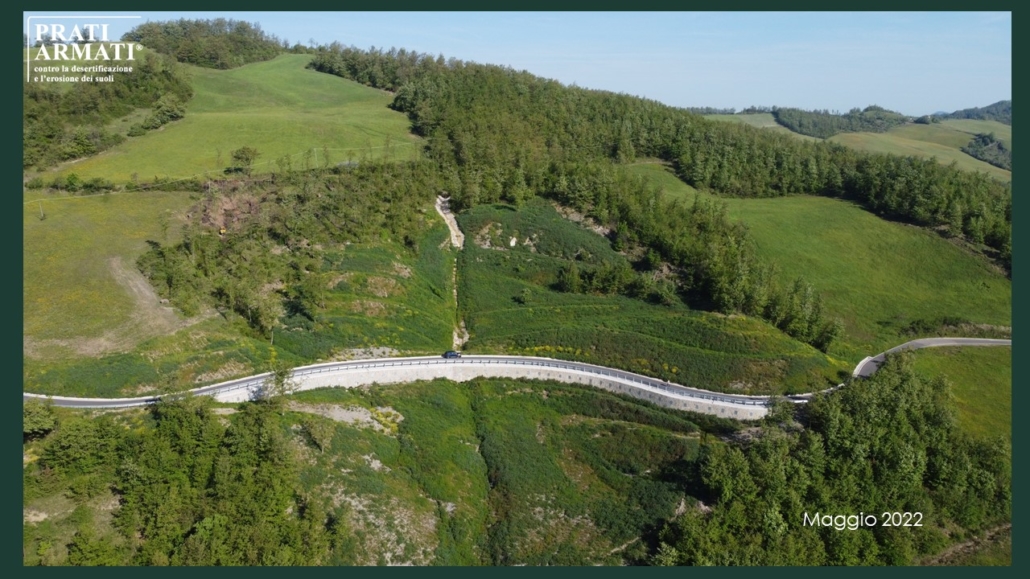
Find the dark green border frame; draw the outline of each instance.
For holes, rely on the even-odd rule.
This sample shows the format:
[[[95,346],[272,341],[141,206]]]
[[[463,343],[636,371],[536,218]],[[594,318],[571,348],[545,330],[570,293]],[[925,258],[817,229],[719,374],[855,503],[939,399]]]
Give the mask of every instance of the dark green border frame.
[[[454,0],[432,3],[401,0],[379,3],[346,3],[317,0],[303,0],[287,6],[293,11],[558,11],[975,11],[1007,11],[1013,13],[1013,62],[1025,62],[1021,57],[1029,44],[1017,31],[1027,28],[1017,13],[1030,13],[1030,9],[1016,10],[1016,0],[985,0],[978,2],[907,0],[834,3],[800,0],[773,3],[745,0],[694,3],[665,0],[641,0],[632,3],[609,1],[529,0],[489,3]],[[21,538],[21,528],[14,525],[21,510],[22,481],[13,468],[17,464],[16,431],[21,421],[20,402],[16,402],[14,384],[22,384],[23,318],[24,297],[21,284],[0,286],[0,295],[7,306],[0,310],[0,365],[10,382],[9,392],[2,396],[12,405],[0,404],[0,423],[4,424],[0,448],[0,464],[5,466],[0,490],[11,498],[0,507],[0,527],[13,531],[2,543],[2,565],[18,575],[49,576],[74,572],[89,577],[110,576],[111,571],[96,569],[30,569],[22,567],[22,553],[14,538]],[[118,0],[92,5],[62,0],[49,3],[27,3],[2,10],[13,44],[24,23],[23,10],[76,12],[178,10],[223,12],[240,11],[285,11],[283,3],[269,0],[256,0],[241,6],[226,2],[186,0],[156,5]],[[0,247],[5,248],[5,261],[21,281],[23,273],[22,196],[15,194],[22,171],[14,154],[2,158],[10,189],[0,205]],[[724,568],[713,571],[689,569],[599,568],[590,570],[497,568],[486,570],[488,574],[525,577],[530,573],[556,577],[577,572],[616,576],[682,577],[686,573],[724,574],[734,576],[764,574],[769,570]],[[477,568],[430,568],[410,569],[350,568],[341,570],[331,568],[307,571],[321,575],[343,573],[368,577],[431,576],[479,576],[485,571]],[[1013,576],[1018,568],[1030,569],[1027,557],[1014,547],[1013,567],[978,570],[963,568],[889,568],[883,571],[893,576],[930,574],[952,576],[982,573],[992,576]],[[1013,490],[1026,480],[1023,437],[1030,429],[1019,421],[1013,419]],[[1014,253],[1012,277],[1014,298],[1023,285],[1024,273],[1020,266],[1025,245],[1020,228],[1012,228]],[[11,129],[21,124],[22,103],[12,89],[1,96],[2,111]],[[1030,365],[1020,356],[1028,351],[1018,339],[1013,350],[1013,386],[1030,377]],[[869,570],[808,568],[783,570],[796,576],[829,573],[854,576]],[[1014,222],[1024,218],[1026,204],[1017,191],[1026,189],[1020,177],[1013,180]],[[1024,325],[1030,308],[1013,299],[1013,324]],[[1013,414],[1025,408],[1030,395],[1013,387]],[[1,137],[16,151],[21,149],[21,131],[7,130]],[[1013,64],[1013,93],[1020,93],[1027,74]],[[1021,493],[1013,492],[1013,520],[1024,511]],[[181,568],[157,571],[165,577],[184,572]],[[261,569],[256,572],[264,578],[281,571],[275,569]],[[253,574],[255,569],[235,570],[230,575]],[[117,576],[136,571],[124,569],[112,572]],[[1021,529],[1014,531],[1014,541],[1023,537]],[[1015,166],[1021,156],[1017,151]]]

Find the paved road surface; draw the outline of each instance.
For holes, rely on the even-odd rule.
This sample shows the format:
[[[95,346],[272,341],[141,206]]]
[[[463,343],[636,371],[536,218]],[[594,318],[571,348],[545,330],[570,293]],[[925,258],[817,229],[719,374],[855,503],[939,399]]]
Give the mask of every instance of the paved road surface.
[[[651,400],[696,401],[693,407],[699,411],[732,416],[740,409],[743,416],[754,416],[758,406],[765,406],[775,397],[736,395],[709,391],[685,386],[621,370],[579,362],[522,356],[486,356],[468,355],[458,359],[446,359],[439,357],[391,358],[328,363],[294,368],[293,377],[304,389],[330,386],[339,383],[354,386],[359,384],[408,382],[420,379],[428,380],[439,377],[456,377],[463,380],[473,377],[543,378],[557,376],[563,381],[583,383],[630,393],[635,396]],[[1011,340],[960,338],[929,338],[911,341],[860,362],[853,372],[853,376],[868,377],[880,367],[886,355],[900,350],[947,346],[1011,346]],[[258,394],[269,375],[265,373],[190,390],[193,395],[211,395],[224,401],[249,399]],[[148,405],[159,400],[157,396],[113,399],[62,397],[24,393],[24,399],[50,399],[55,406],[82,408],[119,408]],[[789,396],[796,403],[806,403],[813,394]],[[679,403],[673,407],[690,407]]]

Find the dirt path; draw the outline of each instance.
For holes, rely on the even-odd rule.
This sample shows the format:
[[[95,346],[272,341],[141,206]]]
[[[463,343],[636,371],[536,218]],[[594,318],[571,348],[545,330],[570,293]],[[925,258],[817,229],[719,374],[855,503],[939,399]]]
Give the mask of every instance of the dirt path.
[[[442,216],[450,231],[450,237],[451,245],[461,250],[464,243],[464,235],[460,230],[453,214],[450,210],[449,200],[441,196],[437,196],[436,204],[435,206],[438,213]],[[453,330],[453,349],[458,350],[468,341],[469,336],[465,326],[464,320],[460,320]],[[457,286],[457,264],[456,262],[452,272],[452,284],[456,310],[457,308],[458,293]]]
[[[450,233],[451,245],[460,249],[463,247],[464,239],[464,235],[460,230],[452,212],[450,210],[449,199],[445,198],[441,196],[437,196],[436,204],[435,206],[437,211],[443,218],[448,226]]]

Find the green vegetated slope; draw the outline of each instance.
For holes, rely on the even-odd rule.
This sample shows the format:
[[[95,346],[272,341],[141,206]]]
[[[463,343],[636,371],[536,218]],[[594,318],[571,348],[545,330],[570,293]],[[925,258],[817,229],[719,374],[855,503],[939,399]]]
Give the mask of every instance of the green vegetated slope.
[[[603,278],[629,266],[627,258],[612,249],[607,239],[561,217],[551,205],[538,199],[517,210],[507,206],[479,206],[458,217],[466,237],[465,248],[459,260],[460,305],[471,337],[466,349],[476,352],[512,352],[578,360],[627,369],[691,386],[727,392],[762,393],[806,392],[839,382],[839,372],[851,368],[794,339],[758,319],[691,311],[674,296],[664,305],[617,295],[599,295],[604,292],[571,293],[559,291],[561,272],[574,263],[582,275]],[[645,272],[640,277],[661,279],[661,274]]]
[[[785,404],[771,420],[744,430],[730,421],[668,410],[594,389],[551,382],[481,379],[459,384],[441,380],[398,386],[318,390],[267,401],[211,408],[210,398],[179,399],[145,409],[99,415],[33,405],[25,406],[23,562],[27,565],[193,564],[218,565],[523,565],[653,564],[662,565],[909,565],[1006,523],[1010,515],[1008,447],[969,437],[946,418],[953,409],[944,382],[923,378],[900,356],[863,384],[813,401],[801,424],[791,419],[793,405]],[[903,509],[892,504],[914,505],[923,515],[921,527],[863,528],[845,531],[803,525],[804,513],[879,513]],[[924,456],[926,461],[898,462],[898,456]],[[862,448],[869,460],[855,461],[853,449]],[[945,468],[950,477],[931,476]]]
[[[919,228],[883,220],[848,202],[818,197],[786,197],[759,199],[722,199],[728,206],[730,216],[749,225],[760,256],[775,263],[785,277],[804,276],[822,296],[829,314],[841,317],[847,327],[843,345],[832,351],[852,361],[874,354],[915,337],[905,331],[913,323],[922,320],[931,325],[940,325],[943,318],[1006,326],[1011,324],[1011,282],[1001,272],[937,235]],[[669,195],[690,202],[696,191],[683,184],[661,165],[639,165],[630,170],[653,179]]]
[[[231,151],[244,146],[256,148],[260,155],[254,169],[259,173],[278,169],[277,160],[288,155],[294,167],[324,165],[326,148],[331,164],[360,160],[364,157],[410,159],[416,148],[408,131],[409,123],[403,115],[387,108],[394,97],[388,93],[306,69],[309,55],[283,55],[269,61],[256,63],[229,70],[215,70],[190,66],[195,96],[188,104],[187,115],[182,120],[140,137],[131,139],[97,156],[58,168],[61,174],[75,174],[82,178],[102,177],[120,183],[130,181],[134,175],[143,182],[158,177],[186,177],[203,174],[214,178],[231,163]],[[306,162],[304,151],[312,151]]]
[[[938,161],[944,164],[955,162],[961,170],[985,172],[997,179],[1004,181],[1011,181],[1011,172],[974,158],[961,151],[961,147],[968,144],[973,135],[957,127],[951,128],[954,123],[972,123],[1005,126],[992,121],[948,121],[930,125],[914,124],[893,128],[885,133],[844,133],[833,136],[829,140],[860,150],[876,153],[886,153],[905,156],[936,157]],[[1008,127],[1008,142],[1011,142],[1011,127]]]
[[[994,133],[997,138],[1002,141],[1005,146],[1010,149],[1012,148],[1012,126],[995,121],[985,120],[962,119],[958,120],[944,120],[940,124],[946,127],[955,129],[955,130],[966,133],[972,136],[981,133]]]
[[[147,247],[146,240],[173,241],[178,237],[185,211],[194,203],[188,192],[153,192],[56,199],[55,195],[35,195],[34,201],[24,204],[23,227],[24,266],[23,270],[24,332],[27,340],[98,338],[130,323],[140,301],[147,299],[135,282],[140,278],[134,262]],[[156,296],[146,302],[145,307],[159,310]],[[148,320],[143,320],[136,330],[145,332]],[[115,339],[131,339],[131,332],[126,328],[127,334]]]
[[[743,123],[760,128],[767,129],[777,132],[788,134],[803,140],[817,141],[821,139],[797,133],[777,123],[771,113],[754,113],[750,114],[722,114],[704,115],[705,118],[712,120]]]
[[[958,413],[958,423],[965,431],[978,436],[999,436],[1011,440],[1012,408],[1012,349],[1007,347],[971,347],[961,348],[944,347],[921,350],[915,353],[914,369],[932,378],[942,374],[950,381]]]
[[[48,440],[29,444],[26,493],[26,564],[98,564],[100,554],[140,565],[165,560],[175,564],[429,565],[613,564],[646,560],[648,538],[680,508],[693,507],[687,472],[699,453],[700,429],[682,414],[592,390],[547,382],[482,380],[461,384],[440,380],[397,387],[310,391],[293,396],[283,415],[253,404],[222,416],[185,408],[166,409],[151,420],[140,410],[88,422],[73,414],[61,414],[61,430]],[[91,466],[57,450],[59,441],[113,439],[109,424],[137,443],[117,449],[101,444],[89,448],[95,461]],[[112,522],[110,484],[116,482],[125,500],[114,508],[115,516],[145,537],[135,550]],[[87,538],[72,533],[84,527],[107,547],[82,553]],[[218,531],[182,541],[200,518]],[[216,459],[220,465],[257,469],[204,476]],[[150,479],[180,467],[194,476]],[[177,524],[162,524],[162,517],[174,515]],[[162,449],[159,439],[176,441]],[[57,471],[43,475],[42,465]]]
[[[376,187],[374,199],[359,191],[360,176],[350,181],[333,181],[312,200],[330,203],[346,198],[347,211],[311,210],[322,218],[338,220],[330,227],[299,208],[299,200],[284,189],[192,197],[188,194],[123,193],[53,202],[52,217],[39,221],[32,203],[26,207],[26,315],[24,383],[25,391],[72,395],[113,396],[178,390],[266,370],[272,341],[282,360],[295,365],[352,354],[351,349],[388,348],[403,352],[438,352],[450,346],[455,315],[452,278],[454,254],[444,247],[449,233],[424,196],[402,193],[407,202],[390,203],[387,191]],[[288,215],[293,236],[270,238],[262,227],[272,226]],[[186,228],[172,216],[167,238],[162,230],[162,216],[171,208],[190,215]],[[358,169],[365,177],[403,168]],[[139,256],[150,255],[149,265],[140,272]],[[142,203],[151,195],[167,205]],[[391,236],[391,227],[402,228],[406,235]],[[283,213],[279,204],[291,204],[292,212]],[[388,212],[390,225],[379,227]],[[410,220],[398,216],[404,206]],[[152,281],[143,275],[161,271]]]

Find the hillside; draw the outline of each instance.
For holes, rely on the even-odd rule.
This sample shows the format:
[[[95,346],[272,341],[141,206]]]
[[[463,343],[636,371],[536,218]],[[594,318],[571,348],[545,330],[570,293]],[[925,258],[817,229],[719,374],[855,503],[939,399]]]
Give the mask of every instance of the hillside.
[[[965,119],[989,121],[994,121],[1011,126],[1012,122],[1012,100],[1003,100],[984,107],[980,107],[960,110],[944,116],[944,118],[951,119]]]
[[[787,278],[803,274],[825,297],[825,308],[846,322],[846,336],[838,354],[854,360],[906,341],[905,327],[922,319],[928,322],[951,316],[972,322],[1007,326],[1011,324],[1011,281],[984,261],[935,234],[905,225],[884,221],[847,202],[814,197],[764,199],[725,199],[730,217],[748,225],[759,254],[776,265]],[[697,192],[660,165],[642,164],[631,168],[663,189],[666,195],[690,203]]]
[[[417,154],[416,140],[408,134],[408,120],[388,108],[392,95],[305,69],[310,55],[282,55],[274,59],[228,70],[188,67],[194,89],[194,98],[187,103],[185,118],[169,126],[126,141],[100,154],[43,174],[46,181],[54,174],[74,174],[83,179],[102,177],[120,184],[135,180],[145,182],[157,177],[179,178],[200,175],[216,179],[231,162],[231,152],[245,146],[257,149],[260,155],[255,166],[256,174],[276,170],[280,159],[288,156],[293,167],[333,165],[368,158],[391,158],[408,159]]]
[[[914,372],[906,358],[898,358],[861,386],[813,402],[803,424],[781,417],[745,430],[726,420],[692,416],[590,389],[539,381],[477,380],[460,385],[441,380],[396,387],[316,390],[280,399],[213,408],[209,399],[182,399],[139,410],[91,416],[27,406],[23,507],[25,564],[34,565],[548,565],[631,564],[808,565],[909,564],[1008,518],[1010,475],[1005,467],[1007,447],[965,438],[946,417],[954,411],[945,389]],[[849,532],[869,548],[838,549],[839,532],[790,523],[816,507],[881,513],[897,500],[922,504],[921,527],[899,527],[883,536],[866,527]],[[948,478],[926,482],[918,469],[904,477],[854,460],[856,446],[868,454],[870,464],[890,464],[899,455],[925,456],[930,465],[966,459]]]
[[[507,68],[390,49],[359,50],[332,43],[311,56],[292,54],[224,70],[190,67],[194,95],[182,117],[47,175],[119,181],[101,191],[30,189],[24,205],[24,391],[90,397],[163,396],[148,408],[107,411],[55,408],[30,396],[23,406],[23,565],[811,565],[911,565],[1011,522],[1011,448],[1003,434],[1010,384],[1001,353],[935,358],[899,353],[868,378],[852,378],[854,362],[921,335],[1011,335],[1011,185],[918,157],[870,154],[769,126],[764,114],[714,120],[646,99],[570,86]],[[596,389],[531,379],[442,380],[291,392],[289,368],[320,361],[427,355],[453,350],[580,360],[724,393],[772,395],[764,419],[745,422],[674,410]],[[251,400],[233,405],[181,394],[186,389],[267,371],[276,377]],[[918,513],[920,525],[840,529],[838,522],[805,523],[810,514],[895,513]],[[963,131],[934,124],[921,133],[903,126],[911,141],[952,149]],[[201,56],[208,43],[164,38],[209,66],[239,64]],[[871,107],[865,121],[885,129],[890,112]],[[816,391],[803,404],[777,395]],[[167,191],[138,186],[163,177]]]
[[[793,108],[773,108],[772,115],[777,123],[796,133],[819,138],[828,138],[841,133],[866,132],[880,133],[909,122],[909,118],[899,113],[876,106],[870,106],[863,109],[855,108],[845,114],[833,114],[828,111],[809,111]]]
[[[810,140],[814,141],[820,139],[792,131],[778,123],[771,113],[757,113],[745,114],[740,113],[736,114],[707,114],[703,116],[710,120],[742,123],[759,128],[790,135],[803,140]]]
[[[748,394],[809,392],[833,384],[851,367],[789,337],[756,317],[726,316],[689,310],[678,298],[670,269],[634,273],[625,254],[614,252],[607,239],[560,216],[552,205],[536,200],[514,211],[508,206],[480,206],[461,215],[458,221],[469,237],[459,262],[459,302],[470,336],[466,351],[491,353],[514,352],[583,361],[623,368],[704,389]],[[581,288],[562,287],[570,268]]]
[[[962,170],[986,173],[1001,181],[1011,181],[1011,172],[975,158],[962,151],[979,132],[990,132],[998,129],[997,135],[1004,143],[1011,144],[1011,127],[992,121],[951,120],[936,124],[910,124],[892,128],[884,133],[851,133],[834,135],[829,140],[861,151],[899,155],[912,155],[924,158],[936,158],[938,162],[946,165],[954,162]]]

